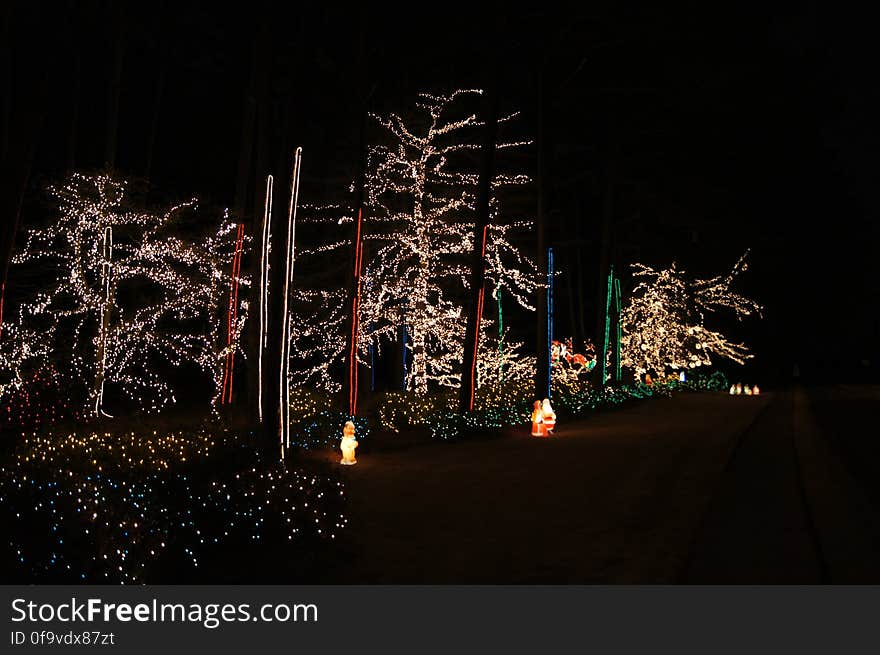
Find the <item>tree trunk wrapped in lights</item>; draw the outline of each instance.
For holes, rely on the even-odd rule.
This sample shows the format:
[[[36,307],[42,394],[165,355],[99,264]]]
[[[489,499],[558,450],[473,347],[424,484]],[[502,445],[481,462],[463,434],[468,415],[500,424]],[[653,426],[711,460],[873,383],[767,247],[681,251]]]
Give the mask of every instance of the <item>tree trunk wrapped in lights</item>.
[[[732,290],[731,285],[736,277],[747,269],[747,251],[728,274],[704,280],[690,280],[673,264],[668,268],[659,271],[641,264],[633,264],[634,276],[638,281],[621,316],[623,335],[621,341],[623,366],[632,370],[639,378],[649,373],[664,379],[671,371],[694,368],[711,364],[713,356],[722,357],[741,364],[753,356],[744,344],[731,342],[724,335],[705,326],[706,315],[721,310],[729,310],[739,320],[751,315],[760,315],[761,307],[754,301]]]
[[[214,404],[220,399],[226,356],[237,352],[247,313],[247,301],[236,299],[237,313],[225,307],[234,284],[247,285],[249,281],[238,273],[231,279],[228,271],[236,246],[237,225],[225,216],[216,234],[185,239],[181,236],[185,215],[196,208],[194,200],[155,213],[134,208],[126,197],[127,183],[105,175],[72,175],[64,185],[51,190],[61,209],[59,218],[47,227],[28,231],[22,251],[15,256],[13,263],[39,265],[55,273],[53,281],[20,308],[21,323],[29,329],[39,331],[39,343],[50,344],[52,358],[67,363],[66,370],[71,379],[85,384],[86,410],[101,415],[104,389],[110,384],[143,408],[157,410],[174,400],[174,391],[162,374],[163,367],[192,363],[208,374],[214,384]],[[233,326],[225,325],[226,314],[237,315]]]
[[[407,123],[399,116],[375,117],[392,138],[391,144],[370,148],[366,179],[367,201],[370,211],[366,238],[380,243],[376,256],[367,264],[361,325],[373,325],[373,339],[393,338],[399,299],[407,298],[412,365],[407,386],[419,393],[426,393],[429,381],[445,386],[459,386],[466,320],[464,309],[472,276],[468,261],[474,251],[474,214],[477,209],[479,174],[471,170],[475,165],[474,156],[480,150],[479,137],[486,124],[473,114],[460,119],[454,116],[459,106],[483,92],[474,90],[460,90],[447,95],[420,94],[417,107],[426,115],[424,121]],[[534,264],[509,242],[509,232],[525,224],[502,220],[498,189],[529,182],[527,175],[496,173],[491,176],[485,276],[488,287],[504,292],[530,310],[529,298],[537,284]],[[527,145],[527,141],[496,142],[496,151]],[[516,117],[516,113],[498,119],[499,127]]]

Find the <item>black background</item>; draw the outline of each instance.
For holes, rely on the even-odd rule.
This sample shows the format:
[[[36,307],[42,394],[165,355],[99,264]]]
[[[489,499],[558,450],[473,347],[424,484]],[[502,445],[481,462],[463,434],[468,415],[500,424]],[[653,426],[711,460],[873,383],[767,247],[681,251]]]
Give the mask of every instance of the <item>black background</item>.
[[[209,207],[234,205],[249,96],[260,114],[255,154],[247,168],[244,212],[255,210],[257,180],[269,171],[284,179],[294,146],[302,145],[306,154],[302,195],[305,202],[342,201],[357,163],[360,125],[365,110],[407,112],[418,92],[497,84],[504,109],[521,109],[521,133],[535,137],[538,80],[546,90],[546,122],[549,147],[548,233],[562,269],[558,332],[592,332],[599,274],[597,260],[601,210],[613,161],[615,261],[620,268],[635,260],[660,267],[674,260],[695,275],[719,274],[751,247],[753,264],[741,287],[766,307],[765,319],[732,331],[752,344],[758,356],[745,374],[780,382],[790,378],[793,362],[811,379],[867,377],[878,370],[878,295],[873,269],[878,255],[875,132],[877,101],[874,35],[868,17],[815,2],[773,3],[772,7],[723,6],[712,3],[543,3],[526,10],[502,3],[419,3],[346,7],[324,2],[179,3],[13,2],[3,8],[2,70],[4,140],[40,119],[22,222],[27,227],[47,185],[71,169],[96,170],[105,166],[110,89],[118,51],[122,53],[116,167],[124,175],[144,177],[167,198],[199,197]],[[573,323],[564,290],[575,263],[574,247],[582,248],[588,321],[584,331]],[[520,163],[534,173],[534,147]],[[151,134],[155,134],[150,167],[147,163]]]

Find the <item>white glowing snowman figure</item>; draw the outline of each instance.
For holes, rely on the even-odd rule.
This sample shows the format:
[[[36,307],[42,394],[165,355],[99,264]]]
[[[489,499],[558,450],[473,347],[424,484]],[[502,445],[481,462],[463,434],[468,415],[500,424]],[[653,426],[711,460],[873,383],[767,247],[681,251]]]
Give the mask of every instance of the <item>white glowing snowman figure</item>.
[[[343,435],[340,446],[343,456],[339,463],[346,465],[352,465],[356,464],[355,453],[358,443],[355,438],[355,427],[352,421],[347,421],[344,426]]]
[[[736,393],[736,389],[735,385],[731,385],[729,392],[730,395],[735,395]]]

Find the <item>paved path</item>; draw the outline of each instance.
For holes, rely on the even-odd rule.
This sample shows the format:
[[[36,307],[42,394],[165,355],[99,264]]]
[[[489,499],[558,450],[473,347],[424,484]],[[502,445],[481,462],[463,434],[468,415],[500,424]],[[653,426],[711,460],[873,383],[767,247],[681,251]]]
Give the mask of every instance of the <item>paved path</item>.
[[[827,581],[827,569],[813,519],[805,499],[795,445],[793,394],[782,394],[742,435],[722,478],[693,545],[683,581],[695,583],[733,583],[745,581],[760,583],[811,583]]]
[[[847,584],[880,582],[880,493],[875,473],[880,471],[876,433],[871,416],[876,419],[880,393],[854,388],[829,387],[782,394],[742,436],[693,545],[683,580],[690,583]],[[816,421],[816,407],[822,409],[822,421]]]
[[[342,470],[348,487],[354,549],[328,581],[343,583],[568,583],[784,582],[873,581],[873,566],[862,565],[874,553],[870,524],[874,514],[818,431],[804,393],[733,397],[723,394],[687,394],[642,402],[629,408],[558,426],[557,437],[544,441],[523,435],[452,444],[439,443],[386,452],[359,451],[359,465]]]

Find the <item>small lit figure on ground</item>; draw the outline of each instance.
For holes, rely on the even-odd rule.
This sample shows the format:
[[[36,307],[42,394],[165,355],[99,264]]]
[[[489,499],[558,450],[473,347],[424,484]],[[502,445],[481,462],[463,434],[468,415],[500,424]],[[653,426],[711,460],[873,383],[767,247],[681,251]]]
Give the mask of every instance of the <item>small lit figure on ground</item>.
[[[760,390],[758,385],[754,385],[752,389],[752,395],[758,395],[760,394]]]
[[[745,395],[752,395],[752,390],[750,386],[749,385],[745,385],[743,389],[744,396]]]
[[[352,465],[356,464],[355,453],[358,443],[355,438],[355,427],[352,421],[347,421],[344,426],[343,435],[340,446],[343,456],[339,463],[346,465]]]
[[[729,392],[730,395],[735,395],[736,393],[736,387],[735,385],[731,385]]]
[[[531,435],[537,437],[546,437],[547,433],[544,424],[543,412],[542,405],[540,400],[535,400],[532,415],[532,428]]]
[[[550,403],[549,399],[545,398],[543,401],[542,408],[543,425],[548,435],[552,434],[555,427],[556,419],[556,415]]]
[[[736,385],[736,389],[735,391],[736,395],[741,395],[743,392],[743,387],[741,383],[737,383]]]
[[[645,381],[644,379],[645,384],[649,386],[653,384],[653,380],[650,374],[645,374]]]
[[[684,371],[681,371],[679,374],[679,382],[683,382],[682,383],[686,381],[686,375]]]

